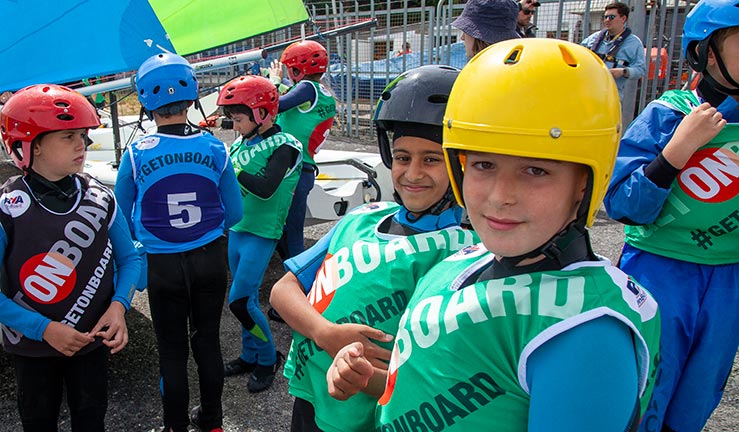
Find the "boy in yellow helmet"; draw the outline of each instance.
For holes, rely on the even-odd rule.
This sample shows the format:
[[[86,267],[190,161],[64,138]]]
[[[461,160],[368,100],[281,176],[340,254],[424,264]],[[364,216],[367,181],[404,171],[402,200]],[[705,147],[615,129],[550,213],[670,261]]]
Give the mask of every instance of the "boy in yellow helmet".
[[[376,418],[377,430],[425,429],[456,431],[481,430],[512,431],[624,431],[637,424],[652,387],[651,376],[659,342],[659,317],[655,300],[634,281],[591,250],[588,231],[601,204],[616,155],[620,129],[620,109],[617,89],[605,65],[585,48],[559,40],[531,39],[499,42],[474,57],[462,71],[451,92],[445,115],[443,145],[456,197],[466,209],[482,244],[466,248],[436,265],[419,282],[400,323],[384,389],[366,385],[379,374],[363,356],[361,344],[348,345],[338,353],[328,375],[330,394],[343,399],[360,390],[381,395]],[[522,125],[514,92],[522,85],[528,86],[541,113]]]

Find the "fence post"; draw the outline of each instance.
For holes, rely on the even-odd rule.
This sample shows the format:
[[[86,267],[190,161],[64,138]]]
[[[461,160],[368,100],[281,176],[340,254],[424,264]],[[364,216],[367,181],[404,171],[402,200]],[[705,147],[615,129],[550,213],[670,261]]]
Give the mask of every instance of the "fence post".
[[[644,43],[647,33],[645,28],[646,8],[646,3],[643,1],[630,1],[630,5],[634,9],[630,12],[629,19],[629,26],[634,34]],[[637,81],[628,80],[624,89],[624,96],[622,102],[622,120],[624,129],[633,120],[636,107],[636,99]],[[642,93],[647,91],[647,76],[640,79]]]

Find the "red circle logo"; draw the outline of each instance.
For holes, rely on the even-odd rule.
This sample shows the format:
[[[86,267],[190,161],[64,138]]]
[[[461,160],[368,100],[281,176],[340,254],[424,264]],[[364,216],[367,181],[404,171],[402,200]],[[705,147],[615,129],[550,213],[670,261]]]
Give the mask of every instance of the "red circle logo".
[[[43,304],[54,304],[67,298],[72,291],[76,283],[76,271],[70,259],[56,252],[37,254],[23,264],[20,271],[20,281],[23,292],[35,302]]]
[[[703,202],[717,203],[727,201],[739,195],[739,157],[735,153],[718,148],[706,148],[695,152],[686,165],[680,172],[677,179],[682,190],[693,199]]]

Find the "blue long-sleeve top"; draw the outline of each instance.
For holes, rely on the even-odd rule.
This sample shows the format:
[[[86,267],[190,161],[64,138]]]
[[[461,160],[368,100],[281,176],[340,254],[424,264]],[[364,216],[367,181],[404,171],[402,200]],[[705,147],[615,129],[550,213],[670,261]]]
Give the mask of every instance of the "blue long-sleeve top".
[[[606,62],[607,68],[623,68],[628,69],[628,78],[620,77],[615,79],[620,98],[623,98],[623,90],[625,85],[628,80],[637,80],[646,75],[646,65],[644,47],[642,41],[633,33],[623,40],[623,42],[615,56],[616,62]],[[581,45],[591,49],[596,41],[600,31],[592,34],[582,41]],[[604,39],[596,51],[599,54],[607,53],[613,45],[614,41],[608,41]]]
[[[278,112],[283,112],[301,105],[306,102],[316,100],[317,96],[315,86],[309,81],[304,80],[297,83],[290,91],[285,94],[280,96]]]
[[[135,289],[135,285],[138,281],[140,268],[140,258],[134,247],[125,218],[119,206],[117,210],[108,234],[112,245],[114,261],[117,269],[114,284],[115,290],[112,301],[119,301],[128,311]],[[41,341],[44,333],[51,320],[40,313],[23,308],[0,292],[0,320],[3,324],[16,330],[32,340]],[[8,246],[8,239],[5,231],[0,225],[0,262],[4,262],[6,250]]]
[[[654,222],[659,215],[670,192],[670,185],[679,172],[669,165],[660,154],[674,134],[676,129],[684,117],[684,114],[657,101],[652,101],[629,126],[622,137],[612,179],[604,201],[607,212],[611,218],[628,224],[648,224]],[[728,96],[717,108],[729,123],[739,123],[739,111],[736,100]]]

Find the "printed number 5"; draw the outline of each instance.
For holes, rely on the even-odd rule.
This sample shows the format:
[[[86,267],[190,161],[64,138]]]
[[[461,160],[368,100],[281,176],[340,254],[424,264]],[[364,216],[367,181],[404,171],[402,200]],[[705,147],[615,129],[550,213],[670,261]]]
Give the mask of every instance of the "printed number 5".
[[[167,194],[169,216],[179,216],[181,217],[171,219],[170,224],[174,227],[180,229],[188,228],[200,222],[201,220],[201,209],[193,204],[182,204],[196,201],[196,195],[195,191],[190,193],[172,194]]]

